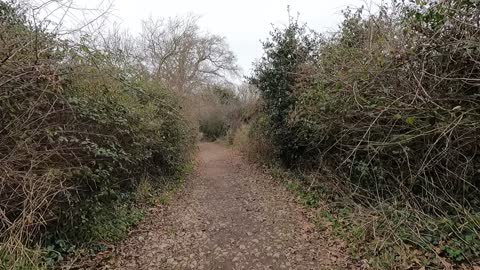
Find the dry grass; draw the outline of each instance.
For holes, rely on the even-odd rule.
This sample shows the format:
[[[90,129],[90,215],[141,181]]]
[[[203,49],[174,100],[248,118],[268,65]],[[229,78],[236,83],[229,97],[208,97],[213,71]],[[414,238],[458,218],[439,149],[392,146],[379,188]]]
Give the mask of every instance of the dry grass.
[[[248,160],[262,163],[263,162],[268,162],[274,159],[274,148],[272,144],[266,138],[253,133],[251,128],[249,124],[244,124],[236,129],[233,135],[233,146],[242,152]]]

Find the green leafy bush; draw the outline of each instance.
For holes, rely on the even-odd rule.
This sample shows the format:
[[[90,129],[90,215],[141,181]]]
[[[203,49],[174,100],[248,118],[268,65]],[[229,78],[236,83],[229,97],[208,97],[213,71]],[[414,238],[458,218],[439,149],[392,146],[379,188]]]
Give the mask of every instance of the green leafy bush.
[[[286,29],[275,29],[271,34],[271,39],[263,43],[264,55],[255,67],[254,74],[250,79],[250,83],[256,86],[261,94],[264,102],[264,113],[269,116],[270,131],[273,142],[278,148],[277,155],[288,165],[295,160],[302,151],[299,144],[296,144],[296,134],[289,128],[288,119],[288,115],[294,108],[297,97],[295,93],[296,89],[297,73],[305,64],[314,63],[317,57],[316,53],[319,43],[318,39],[315,33],[307,31],[306,27],[291,19],[290,23]]]
[[[337,34],[320,42],[321,47],[309,46],[315,37],[306,33],[295,22],[285,29],[273,31],[273,41],[264,44],[266,55],[259,63],[251,82],[257,85],[265,102],[265,109],[272,125],[270,129],[279,150],[279,156],[290,165],[303,160],[314,164],[326,159],[356,184],[368,190],[376,190],[381,197],[402,196],[419,207],[431,210],[438,206],[448,212],[450,203],[438,201],[436,196],[447,197],[449,202],[457,202],[459,207],[478,208],[478,186],[474,180],[478,178],[478,157],[476,151],[479,117],[476,80],[480,73],[477,62],[480,57],[478,49],[478,27],[472,22],[479,16],[476,2],[445,1],[442,5],[402,5],[390,11],[384,7],[379,14],[363,18],[361,11],[355,13],[347,12],[345,21]]]
[[[478,1],[420,1],[381,6],[377,13],[365,15],[361,9],[355,12],[348,10],[338,32],[324,37],[309,33],[294,20],[287,28],[273,30],[271,40],[264,44],[265,55],[257,65],[251,83],[257,86],[265,104],[263,108],[270,125],[267,130],[273,139],[277,156],[285,165],[295,168],[321,170],[334,173],[341,182],[355,192],[351,195],[356,202],[366,207],[377,207],[385,203],[393,203],[397,208],[408,209],[413,218],[399,226],[418,238],[413,244],[457,262],[473,263],[478,261],[478,222],[461,222],[476,216],[480,210],[478,137],[480,122],[478,87],[480,52],[479,25],[480,7]],[[438,242],[422,245],[432,231],[428,224],[419,221],[418,216],[425,215],[436,222],[443,219],[452,221],[451,227],[439,229]],[[466,223],[471,230],[463,231]],[[469,234],[469,242],[463,238]],[[420,227],[426,230],[418,233]]]
[[[141,68],[115,64],[117,55],[111,52],[94,48],[84,39],[79,43],[61,39],[40,26],[30,23],[21,8],[2,2],[0,6],[0,115],[0,172],[0,201],[1,205],[0,234],[0,251],[13,263],[20,261],[22,256],[29,256],[26,248],[34,248],[47,242],[47,235],[56,242],[61,239],[70,245],[80,245],[95,241],[114,241],[120,239],[130,227],[138,221],[140,211],[134,207],[134,194],[141,179],[150,179],[152,186],[160,187],[171,175],[173,180],[188,160],[194,141],[193,130],[184,118],[176,95],[160,84]],[[13,269],[19,265],[9,265]]]

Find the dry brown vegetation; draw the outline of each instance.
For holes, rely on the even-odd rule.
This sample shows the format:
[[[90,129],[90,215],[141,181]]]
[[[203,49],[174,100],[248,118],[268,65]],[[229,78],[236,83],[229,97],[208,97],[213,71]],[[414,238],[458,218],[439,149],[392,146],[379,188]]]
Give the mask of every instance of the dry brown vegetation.
[[[270,153],[272,148],[279,163],[295,170],[306,171],[298,182],[305,184],[305,199],[317,205],[319,198],[325,198],[343,206],[330,208],[323,214],[336,223],[342,234],[352,240],[352,248],[358,257],[369,256],[371,265],[378,268],[442,267],[453,264],[477,265],[479,257],[479,170],[478,139],[480,118],[479,111],[480,9],[476,1],[417,1],[413,3],[396,3],[380,7],[378,12],[368,14],[362,10],[345,12],[345,19],[337,33],[325,36],[317,34],[293,19],[285,29],[275,29],[270,39],[263,44],[265,52],[250,81],[258,87],[262,100],[260,107],[262,111],[250,125],[248,152]],[[334,179],[335,191],[327,191],[331,186],[326,179]],[[257,144],[262,139],[265,143]]]
[[[480,3],[474,0],[410,1],[380,6],[377,12],[346,10],[344,20],[337,32],[326,35],[316,33],[292,18],[286,28],[276,28],[264,44],[264,55],[257,64],[248,84],[237,86],[228,81],[239,73],[234,57],[223,37],[202,32],[195,16],[144,20],[141,35],[135,36],[115,27],[106,31],[89,31],[108,14],[108,9],[96,13],[90,21],[66,31],[61,21],[73,10],[78,11],[71,1],[47,1],[36,7],[15,1],[0,3],[0,269],[34,269],[53,266],[82,247],[99,252],[109,243],[121,240],[142,217],[142,207],[167,185],[179,180],[188,166],[199,131],[205,140],[225,139],[241,148],[248,157],[259,162],[277,164],[270,171],[297,193],[306,206],[316,208],[318,227],[327,225],[348,241],[352,256],[373,268],[425,269],[478,267],[480,259],[480,153]],[[47,17],[51,10],[60,11],[61,16]]]
[[[158,21],[147,20],[140,38],[118,29],[107,32],[87,32],[88,24],[72,32],[64,32],[59,21],[51,22],[58,17],[42,17],[38,15],[60,10],[63,18],[73,10],[78,11],[73,2],[61,1],[48,1],[37,7],[29,6],[22,2],[0,2],[0,265],[1,269],[35,269],[42,266],[50,267],[81,247],[95,251],[102,250],[103,246],[97,243],[109,243],[122,239],[131,227],[141,219],[142,213],[141,203],[145,203],[167,184],[177,181],[182,175],[193,151],[197,130],[197,119],[190,108],[192,97],[208,85],[224,81],[226,75],[236,72],[235,59],[222,37],[200,33],[194,17],[177,18]],[[100,10],[93,20],[104,17],[107,12]]]

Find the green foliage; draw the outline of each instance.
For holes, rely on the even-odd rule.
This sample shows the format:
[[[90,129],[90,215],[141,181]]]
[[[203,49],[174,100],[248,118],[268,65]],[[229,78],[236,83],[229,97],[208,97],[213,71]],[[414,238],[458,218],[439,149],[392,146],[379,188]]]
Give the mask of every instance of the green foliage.
[[[159,188],[167,182],[176,180],[184,165],[189,159],[194,140],[193,130],[183,116],[177,96],[164,87],[147,72],[138,67],[115,64],[116,54],[96,49],[88,44],[86,36],[80,43],[62,40],[41,27],[31,28],[19,9],[12,5],[1,2],[0,7],[0,49],[0,57],[3,61],[0,66],[0,156],[0,171],[5,172],[0,178],[2,210],[3,217],[0,221],[0,248],[9,265],[4,268],[30,269],[17,261],[30,261],[33,266],[40,256],[33,257],[21,250],[45,245],[47,252],[47,265],[62,259],[63,253],[69,252],[71,247],[89,246],[99,241],[110,242],[121,240],[130,228],[138,222],[142,214],[135,201],[139,186],[147,178],[151,187]]]
[[[223,116],[217,114],[213,114],[208,116],[208,118],[200,120],[200,130],[206,139],[210,141],[213,141],[226,135],[228,129],[227,124]]]
[[[479,202],[473,195],[479,193],[475,183],[479,161],[472,146],[480,121],[473,83],[480,72],[476,63],[480,56],[479,51],[470,45],[478,43],[477,27],[472,25],[478,13],[473,2],[445,1],[442,5],[408,6],[390,11],[384,6],[378,14],[364,18],[361,11],[345,13],[346,18],[337,34],[316,43],[316,35],[307,33],[294,21],[284,31],[277,30],[272,33],[272,41],[264,44],[265,56],[259,63],[251,82],[258,87],[265,102],[264,110],[270,119],[269,131],[277,146],[278,156],[288,165],[315,163],[327,158],[331,164],[355,183],[368,190],[376,190],[377,195],[386,198],[399,193],[405,197],[418,196],[417,206],[426,208],[442,203],[434,198],[447,190],[459,205],[476,207]]]
[[[479,223],[474,220],[480,210],[478,138],[480,123],[478,87],[480,53],[478,29],[479,1],[449,1],[394,2],[392,6],[381,6],[378,13],[366,15],[361,9],[355,12],[347,10],[339,30],[331,36],[321,37],[307,32],[294,21],[286,29],[273,31],[269,42],[264,44],[264,57],[259,61],[250,82],[259,88],[263,101],[258,119],[268,118],[260,135],[273,141],[275,156],[289,167],[333,173],[345,189],[353,191],[350,198],[367,209],[377,208],[382,214],[370,213],[385,222],[373,228],[378,236],[387,242],[380,244],[369,238],[370,228],[361,229],[349,218],[350,214],[334,213],[342,219],[356,225],[352,227],[337,221],[335,228],[347,228],[348,238],[356,231],[364,242],[372,243],[375,248],[361,253],[382,258],[377,264],[387,268],[399,264],[403,267],[409,263],[397,260],[416,261],[407,251],[421,249],[420,266],[439,265],[447,258],[450,262],[472,264],[478,262],[478,240]],[[303,200],[308,204],[315,204],[316,198],[302,195]],[[256,119],[250,128],[254,131],[259,130],[255,127]],[[448,221],[448,226],[441,225],[443,219]],[[398,258],[395,253],[405,252]],[[382,234],[390,229],[394,232]]]
[[[295,141],[294,135],[287,122],[289,113],[294,107],[296,101],[295,88],[297,77],[296,73],[305,63],[313,63],[317,57],[314,52],[318,46],[318,41],[314,33],[308,32],[304,25],[300,25],[297,21],[290,17],[290,24],[284,29],[274,29],[271,33],[271,39],[263,43],[264,55],[255,67],[254,74],[250,79],[250,83],[256,86],[260,92],[265,104],[264,109],[271,125],[272,138],[277,146],[280,157],[288,163],[297,157],[304,150],[296,144],[291,142]]]
[[[476,227],[478,223],[478,215],[466,215],[462,217],[435,217],[407,208],[385,203],[377,205],[373,208],[362,207],[351,200],[350,194],[343,194],[335,184],[323,179],[320,183],[320,188],[313,188],[318,176],[285,170],[270,163],[268,171],[274,178],[283,182],[289,190],[296,194],[305,207],[312,208],[312,222],[320,229],[325,230],[329,229],[344,240],[348,245],[348,250],[353,259],[367,262],[372,269],[403,269],[414,266],[436,269],[450,265],[444,258],[450,259],[452,263],[464,264],[467,258],[478,258],[480,244]],[[473,259],[470,263],[477,264]]]
[[[22,10],[20,6],[14,1],[10,0],[11,1],[0,2],[0,22],[5,26],[14,27],[18,27],[19,29],[24,28],[26,28],[27,20],[25,14],[25,10]]]
[[[102,206],[101,208],[93,210],[100,212],[95,212],[92,216],[94,220],[88,220],[88,226],[90,227],[88,231],[92,239],[107,241],[119,241],[125,238],[130,228],[138,223],[142,219],[143,215],[140,209],[133,206],[123,205],[117,205],[112,208]]]
[[[22,254],[22,256],[15,256],[5,250],[0,250],[0,269],[4,269],[27,270],[45,270],[49,268],[43,263],[37,263],[40,259],[40,255],[36,252],[29,250],[24,250],[25,254]]]

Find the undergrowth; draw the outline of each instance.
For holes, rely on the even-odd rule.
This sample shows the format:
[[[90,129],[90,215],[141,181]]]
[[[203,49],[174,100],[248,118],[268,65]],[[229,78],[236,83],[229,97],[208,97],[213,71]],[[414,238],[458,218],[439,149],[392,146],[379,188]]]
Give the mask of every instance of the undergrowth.
[[[237,144],[248,157],[267,163],[271,160],[296,174],[289,187],[297,192],[306,206],[325,208],[318,216],[332,225],[333,230],[349,242],[352,255],[359,259],[363,257],[375,268],[456,268],[478,266],[480,259],[479,148],[478,137],[480,125],[479,102],[480,12],[478,0],[447,1],[394,1],[390,4],[381,4],[375,12],[347,9],[338,30],[328,34],[320,34],[291,17],[287,26],[273,29],[269,39],[263,43],[264,52],[248,81],[257,88],[260,96],[256,113],[237,133]]]
[[[79,39],[70,40],[51,31],[46,20],[39,23],[29,16],[32,11],[27,6],[13,2],[0,2],[0,115],[0,253],[2,269],[34,269],[38,267],[51,267],[66,255],[78,249],[101,251],[106,245],[123,239],[131,228],[140,221],[143,215],[142,206],[167,187],[177,182],[184,174],[195,144],[195,130],[185,116],[179,96],[153,77],[147,68],[134,61],[124,62],[127,52],[107,49],[97,44],[92,36],[84,35]]]
[[[463,219],[434,218],[419,211],[401,205],[384,202],[370,208],[359,205],[352,200],[350,195],[333,181],[324,175],[315,175],[287,170],[271,162],[265,169],[276,180],[282,182],[287,189],[296,194],[300,202],[307,208],[312,210],[311,220],[316,226],[318,230],[332,233],[345,241],[350,256],[364,267],[375,269],[470,269],[471,265],[476,265],[478,261],[468,259],[478,257],[480,244],[476,235],[476,226],[478,226],[479,216],[467,216]],[[319,185],[315,187],[311,186],[312,181]]]
[[[53,267],[59,264],[69,264],[76,263],[76,260],[82,261],[91,257],[95,257],[98,252],[102,252],[108,250],[113,245],[123,240],[128,236],[130,231],[143,219],[147,212],[148,208],[169,204],[174,197],[184,186],[186,177],[193,171],[193,164],[190,162],[182,166],[175,175],[160,180],[153,184],[152,180],[144,179],[142,180],[135,191],[127,195],[129,199],[125,199],[120,203],[114,204],[110,207],[103,205],[90,209],[90,219],[82,216],[82,223],[72,228],[70,227],[72,235],[67,236],[63,235],[50,235],[47,247],[42,250],[43,254],[42,260],[47,267]],[[77,237],[88,236],[88,239]],[[76,238],[71,238],[74,233]],[[63,239],[71,239],[68,241]]]

